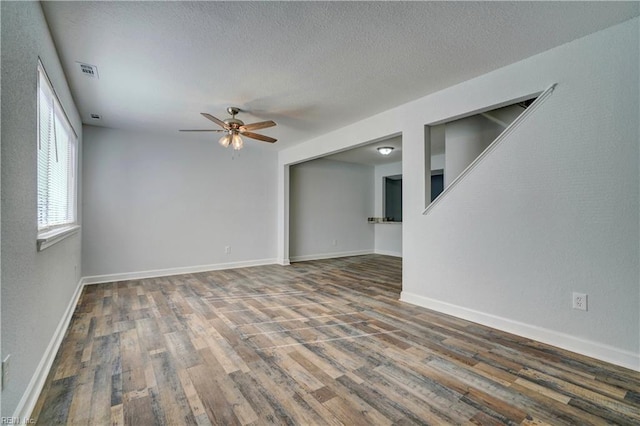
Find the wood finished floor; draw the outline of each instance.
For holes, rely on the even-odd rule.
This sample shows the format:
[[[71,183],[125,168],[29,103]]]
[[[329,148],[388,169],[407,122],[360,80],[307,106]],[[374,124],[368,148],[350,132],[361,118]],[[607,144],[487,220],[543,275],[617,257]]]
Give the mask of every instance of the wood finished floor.
[[[33,414],[38,424],[154,425],[232,425],[293,424],[297,425],[516,424],[640,424],[640,374],[539,343],[399,302],[402,261],[389,257],[374,255],[299,263],[289,267],[267,266],[86,286]]]

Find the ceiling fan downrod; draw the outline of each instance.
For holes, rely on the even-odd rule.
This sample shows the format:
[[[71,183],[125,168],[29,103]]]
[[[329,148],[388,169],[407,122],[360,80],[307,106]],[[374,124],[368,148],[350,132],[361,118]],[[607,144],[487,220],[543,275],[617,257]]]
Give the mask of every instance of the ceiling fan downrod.
[[[240,109],[236,107],[229,107],[225,110],[233,117],[229,119],[225,119],[224,122],[228,124],[233,129],[237,130],[239,127],[244,125],[244,122],[240,120],[235,118],[236,114],[240,113]]]

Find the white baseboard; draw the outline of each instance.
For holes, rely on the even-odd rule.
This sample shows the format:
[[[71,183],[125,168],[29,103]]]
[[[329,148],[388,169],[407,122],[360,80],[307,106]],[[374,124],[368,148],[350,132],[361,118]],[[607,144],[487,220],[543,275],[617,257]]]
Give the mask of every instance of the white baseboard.
[[[370,254],[374,254],[373,250],[358,250],[360,251],[339,252],[308,255],[298,256],[291,256],[290,259],[291,262],[297,262],[306,261],[327,259],[344,257],[364,255]]]
[[[373,253],[383,255],[397,257],[402,257],[402,253],[393,251],[381,250],[376,249]]]
[[[71,320],[83,288],[82,278],[78,283],[74,293],[48,345],[27,387],[15,410],[13,417],[23,419],[30,418],[39,396],[44,386],[47,377]]]
[[[175,275],[200,272],[275,264],[277,259],[263,259],[258,260],[209,265],[165,269],[159,270],[91,276],[81,278],[67,307],[25,391],[12,417],[21,419],[30,418],[38,398],[42,390],[55,358],[69,325],[83,289],[84,285],[94,284],[117,281]]]
[[[436,300],[412,293],[402,291],[400,301],[409,303],[470,321],[554,346],[607,362],[640,372],[640,354],[624,350],[604,344],[579,338],[563,333],[497,316]]]
[[[257,260],[233,262],[217,264],[181,267],[143,271],[110,274],[90,276],[84,277],[82,281],[84,285],[104,283],[119,281],[160,277],[185,274],[204,272],[227,269],[233,269],[247,267],[269,265],[277,263],[276,259],[260,259]]]

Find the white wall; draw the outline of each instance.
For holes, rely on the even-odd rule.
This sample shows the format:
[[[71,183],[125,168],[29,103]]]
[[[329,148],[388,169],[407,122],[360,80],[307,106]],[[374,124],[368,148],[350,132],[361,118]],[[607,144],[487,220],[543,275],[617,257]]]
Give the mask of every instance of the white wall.
[[[376,254],[382,254],[400,257],[402,256],[402,223],[394,223],[392,224],[379,224],[369,225],[374,227],[375,235],[374,249]],[[383,209],[384,176],[402,175],[402,162],[397,162],[388,164],[376,166],[374,169],[374,201],[375,205],[374,212],[374,217],[380,217],[384,216]]]
[[[276,232],[276,154],[249,145],[234,155],[233,150],[221,148],[211,137],[188,134],[165,135],[85,126],[84,175],[83,273],[92,282],[132,276],[155,275],[274,262]],[[231,246],[230,254],[225,253],[225,246]]]
[[[287,258],[286,233],[288,218],[286,214],[287,165],[401,132],[403,136],[403,299],[415,303],[640,370],[639,175],[638,171],[639,109],[639,23],[637,18],[353,124],[279,153],[279,259]],[[487,157],[436,206],[425,216],[425,158],[424,125],[468,115],[492,106],[509,105],[510,101],[538,93],[553,83],[559,83],[553,95]],[[572,291],[589,294],[589,312],[571,310]]]
[[[445,166],[445,145],[446,147],[445,134],[446,124],[439,124],[441,125],[430,126],[429,130],[430,134],[430,138],[429,140],[431,144],[430,148],[431,166],[431,170],[444,170]]]
[[[517,104],[489,111],[480,115],[497,123],[501,126],[502,130],[518,118],[526,109]]]
[[[295,261],[372,253],[374,244],[374,232],[373,225],[367,223],[367,218],[373,214],[373,167],[350,163],[321,159],[294,165],[290,169],[290,215],[291,219],[290,232],[290,260]]]
[[[445,168],[445,154],[438,154],[431,156],[431,170],[444,170]]]
[[[445,188],[467,168],[491,143],[504,129],[498,125],[478,115],[450,122],[445,125],[445,151],[444,184]]]
[[[376,254],[388,255],[389,256],[402,257],[402,230],[403,226],[402,223],[396,223],[391,222],[387,223],[382,223],[374,224],[375,230],[375,239],[374,250]]]
[[[425,103],[444,101],[440,115],[478,108],[483,97],[492,102],[524,95],[536,85],[541,89],[554,82],[559,83],[553,95],[513,133],[437,206],[426,217],[419,214],[421,189],[414,185],[409,210],[416,213],[405,217],[405,259],[403,298],[417,303],[628,366],[640,368],[639,347],[638,196],[638,30],[638,19],[590,36],[439,93]],[[570,308],[572,291],[588,293],[591,308],[587,313]],[[414,183],[421,175],[422,163],[412,161],[418,153],[407,155],[405,178]],[[406,144],[405,153],[416,145]],[[476,94],[469,100],[470,89]]]
[[[47,355],[55,355],[56,329],[63,319],[80,281],[81,237],[76,234],[40,252],[36,251],[37,228],[36,223],[37,154],[36,103],[37,65],[39,56],[79,137],[79,146],[82,150],[82,131],[80,119],[72,99],[39,2],[1,2],[2,74],[1,78],[2,106],[1,126],[2,150],[1,182],[2,200],[1,224],[2,284],[1,295],[2,359],[11,354],[9,382],[2,392],[2,417],[11,417],[37,398],[39,373],[46,374]]]

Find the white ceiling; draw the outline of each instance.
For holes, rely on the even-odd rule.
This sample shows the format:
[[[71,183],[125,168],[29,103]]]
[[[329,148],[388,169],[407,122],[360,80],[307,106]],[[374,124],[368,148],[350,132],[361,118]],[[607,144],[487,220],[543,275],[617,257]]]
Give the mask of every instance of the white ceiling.
[[[198,113],[206,111],[224,120],[226,106],[234,105],[248,112],[238,115],[245,123],[273,119],[279,126],[258,132],[280,139],[275,145],[252,141],[245,148],[283,149],[380,112],[639,15],[639,2],[271,2],[45,2],[43,8],[83,122],[102,126],[176,132],[185,128],[215,128]],[[81,75],[76,61],[98,66],[99,80]],[[191,133],[188,137],[211,138],[211,134]],[[93,112],[102,116],[100,122],[89,117]]]
[[[330,160],[375,166],[402,161],[402,135],[398,135],[383,139],[370,142],[352,149],[347,150],[323,157]],[[475,116],[497,122],[505,128],[525,110],[516,104],[484,112]],[[445,154],[445,138],[441,137],[431,141],[431,155]],[[392,147],[393,151],[388,155],[382,155],[376,150],[380,147]],[[439,125],[444,133],[444,126],[452,122],[447,122]]]
[[[324,157],[326,159],[345,162],[355,163],[374,166],[392,163],[402,161],[402,136],[396,136],[394,137],[378,141],[352,149],[344,151]],[[378,147],[391,147],[395,149],[389,155],[383,156],[377,150]]]

